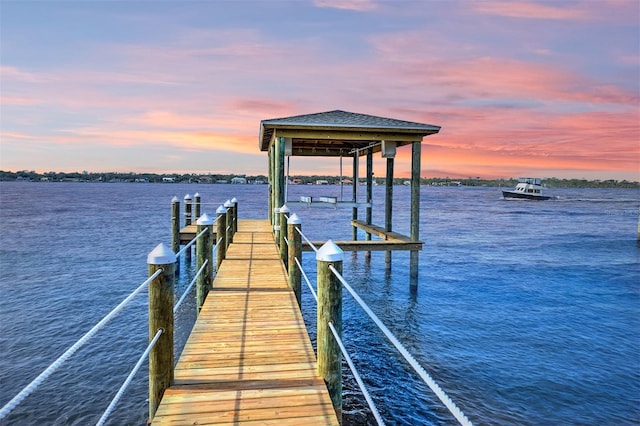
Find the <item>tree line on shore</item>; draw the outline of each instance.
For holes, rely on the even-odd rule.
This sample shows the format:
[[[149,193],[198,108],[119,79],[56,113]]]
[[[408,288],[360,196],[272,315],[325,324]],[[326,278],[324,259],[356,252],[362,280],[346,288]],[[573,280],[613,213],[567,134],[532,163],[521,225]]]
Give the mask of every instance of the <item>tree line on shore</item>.
[[[268,179],[265,175],[199,174],[159,173],[107,172],[49,172],[41,173],[26,170],[14,172],[0,170],[0,181],[63,182],[101,182],[112,183],[116,182],[135,183],[181,183],[208,184],[240,182],[253,184],[258,183],[267,183]],[[606,180],[564,179],[552,177],[543,179],[543,184],[550,188],[633,188],[640,189],[640,182],[623,180],[621,181],[612,179]],[[433,177],[431,178],[421,178],[421,185],[448,186],[480,186],[513,187],[517,184],[517,178],[499,179],[484,179],[477,177],[473,178],[459,179]],[[341,178],[337,176],[317,175],[302,176],[290,176],[290,180],[298,184],[339,184]],[[394,178],[394,185],[408,184],[408,180],[404,178]],[[384,184],[385,179],[376,177],[373,184]],[[345,176],[343,183],[351,184],[351,179]],[[363,183],[365,179],[361,177],[359,182]]]

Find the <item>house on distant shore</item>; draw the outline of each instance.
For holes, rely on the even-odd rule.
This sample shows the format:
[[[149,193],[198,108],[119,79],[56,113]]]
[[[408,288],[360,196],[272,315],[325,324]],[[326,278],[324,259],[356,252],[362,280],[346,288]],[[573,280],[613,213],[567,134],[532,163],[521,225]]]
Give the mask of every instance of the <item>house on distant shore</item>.
[[[162,180],[163,183],[175,183],[175,178],[173,177],[163,177]]]
[[[233,177],[231,181],[232,184],[247,184],[247,179],[243,177]]]

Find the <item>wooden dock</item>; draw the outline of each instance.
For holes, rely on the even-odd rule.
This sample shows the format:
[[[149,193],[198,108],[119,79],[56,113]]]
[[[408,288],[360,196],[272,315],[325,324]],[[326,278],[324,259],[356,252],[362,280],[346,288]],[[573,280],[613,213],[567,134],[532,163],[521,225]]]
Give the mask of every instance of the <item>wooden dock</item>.
[[[294,294],[287,284],[287,274],[274,242],[269,220],[241,220],[227,255],[215,277],[213,285],[175,369],[174,382],[165,392],[160,405],[152,421],[154,425],[254,424],[269,425],[316,424],[339,425],[325,383],[316,370],[316,358]]]

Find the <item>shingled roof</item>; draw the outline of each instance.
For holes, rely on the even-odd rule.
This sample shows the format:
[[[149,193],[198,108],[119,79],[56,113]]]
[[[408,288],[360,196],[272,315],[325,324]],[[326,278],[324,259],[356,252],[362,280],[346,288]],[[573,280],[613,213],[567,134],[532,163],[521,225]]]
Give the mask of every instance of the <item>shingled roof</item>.
[[[439,132],[440,126],[419,123],[338,110],[325,112],[264,120],[260,124],[260,150],[267,151],[274,137],[286,137],[292,139],[293,149],[293,155],[315,155],[330,156],[346,154],[356,148],[360,148],[382,140],[395,141],[399,146],[410,143],[420,141],[425,136]]]

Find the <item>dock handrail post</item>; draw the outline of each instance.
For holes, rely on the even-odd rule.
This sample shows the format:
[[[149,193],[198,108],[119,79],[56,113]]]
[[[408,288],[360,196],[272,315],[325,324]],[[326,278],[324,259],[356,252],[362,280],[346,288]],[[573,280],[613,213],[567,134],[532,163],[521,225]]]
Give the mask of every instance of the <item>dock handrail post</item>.
[[[199,313],[206,298],[212,282],[212,247],[213,219],[206,213],[198,218],[197,222],[197,236],[206,229],[208,231],[199,238],[196,243],[197,247],[196,252],[196,256],[197,262],[196,267],[199,271],[206,261],[208,262],[203,271],[197,278],[196,285],[197,315]]]
[[[330,395],[338,420],[342,423],[342,381],[341,373],[342,359],[341,350],[328,325],[330,321],[341,338],[342,336],[342,283],[328,267],[332,265],[338,272],[342,273],[344,253],[332,240],[328,240],[316,253],[317,267],[317,293],[318,298],[317,315],[317,330],[318,374],[323,377]]]
[[[149,277],[161,269],[162,273],[149,283],[148,291],[149,331],[149,341],[151,341],[159,330],[164,330],[149,354],[149,419],[152,420],[160,403],[164,392],[174,379],[174,349],[173,345],[174,339],[174,317],[173,313],[174,295],[175,269],[176,256],[171,248],[162,243],[149,253],[147,259]]]
[[[237,231],[238,227],[238,201],[236,197],[234,197],[230,200],[233,204],[233,217],[234,215],[233,222],[233,231],[234,235]]]
[[[302,257],[302,241],[300,233],[301,229],[301,220],[295,213],[290,215],[287,221],[287,225],[289,238],[288,253],[288,283],[290,288],[292,288],[295,294],[299,308],[302,309],[301,298],[301,272],[295,261],[296,257],[301,263]]]
[[[171,209],[172,213],[171,217],[172,235],[172,252],[177,253],[180,249],[180,203],[178,197],[174,196],[171,201]],[[179,263],[179,259],[176,259],[176,272],[178,272],[180,267]]]
[[[224,207],[227,210],[226,215],[226,228],[225,226],[226,234],[226,249],[233,241],[233,213],[232,209],[233,205],[229,199],[224,203]]]
[[[184,198],[185,227],[192,224],[192,198],[190,194],[186,194]],[[190,248],[184,252],[185,257],[185,261],[188,265],[191,261],[191,255],[192,249]]]
[[[217,217],[217,243],[216,250],[217,254],[216,269],[219,270],[221,263],[225,259],[226,255],[226,217],[227,209],[225,209],[223,205],[220,205],[216,211]]]
[[[288,236],[287,217],[291,210],[285,204],[280,207],[279,213],[279,223],[280,227],[279,244],[279,248],[280,256],[284,264],[285,268],[288,268],[288,251],[287,244]]]
[[[194,195],[194,199],[193,206],[194,212],[193,219],[197,221],[201,214],[201,198],[200,194],[196,192]]]

